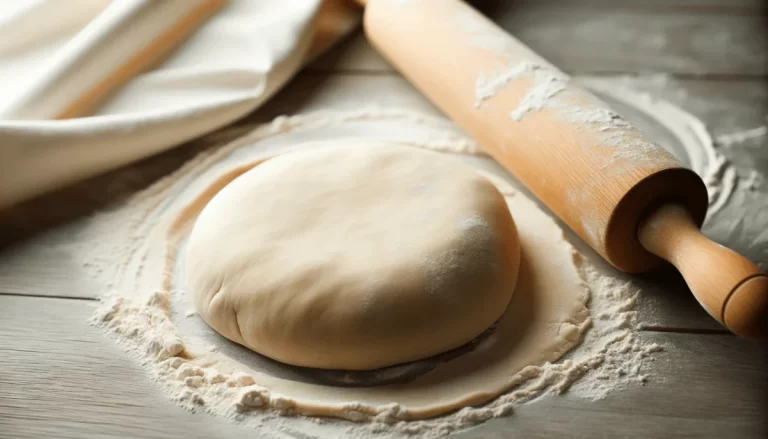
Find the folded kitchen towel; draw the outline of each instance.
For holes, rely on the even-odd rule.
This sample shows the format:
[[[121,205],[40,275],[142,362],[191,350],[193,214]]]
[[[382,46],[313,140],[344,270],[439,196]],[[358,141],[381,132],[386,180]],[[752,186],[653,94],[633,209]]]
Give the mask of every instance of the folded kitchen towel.
[[[126,82],[86,116],[60,120],[55,117],[71,100],[136,50],[148,44],[148,36],[160,33],[166,24],[183,19],[203,0],[40,0],[0,3],[0,208],[162,151],[226,125],[254,110],[281,88],[303,65],[357,25],[360,13],[349,0],[227,0],[164,59]]]

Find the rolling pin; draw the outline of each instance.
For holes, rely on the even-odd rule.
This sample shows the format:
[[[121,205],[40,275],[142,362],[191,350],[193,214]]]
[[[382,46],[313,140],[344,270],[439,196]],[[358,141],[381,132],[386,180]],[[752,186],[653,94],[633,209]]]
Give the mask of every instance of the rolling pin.
[[[618,269],[635,274],[657,268],[665,259],[677,268],[702,306],[717,320],[737,335],[753,338],[768,338],[768,276],[743,256],[706,238],[700,231],[708,205],[706,188],[700,177],[639,132],[595,96],[571,83],[569,77],[461,0],[357,0],[365,6],[364,25],[366,35],[375,48],[436,105],[476,139],[490,155],[516,177],[596,251]]]

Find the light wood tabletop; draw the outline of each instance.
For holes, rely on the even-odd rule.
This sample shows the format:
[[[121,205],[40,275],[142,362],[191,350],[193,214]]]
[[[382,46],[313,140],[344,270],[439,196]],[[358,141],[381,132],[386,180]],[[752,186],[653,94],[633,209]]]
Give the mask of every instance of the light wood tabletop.
[[[0,212],[0,438],[72,437],[203,438],[263,437],[257,431],[203,414],[192,414],[175,405],[152,384],[141,366],[98,329],[87,324],[100,292],[78,273],[79,267],[62,244],[77,238],[66,232],[89,214],[143,189],[210,145],[238,135],[278,115],[326,109],[351,109],[375,103],[383,107],[406,108],[436,115],[441,114],[380,57],[358,32],[303,71],[263,108],[226,129],[160,155]],[[578,78],[601,77],[667,99],[700,118],[714,136],[767,125],[768,93],[768,21],[760,0],[535,0],[509,2],[488,0],[476,2],[512,33],[568,73]],[[566,394],[542,398],[519,407],[513,414],[456,435],[460,437],[660,437],[768,438],[768,345],[733,337],[701,309],[678,276],[670,271],[636,278],[644,291],[638,310],[642,328],[639,337],[664,347],[654,363],[654,375],[648,383],[613,392],[606,399],[590,402]],[[755,168],[768,175],[768,136],[721,150],[740,169]],[[736,248],[768,268],[768,240],[747,249],[748,236],[722,243]],[[714,221],[735,221],[742,211],[728,206]],[[768,229],[768,188],[763,207],[751,211],[762,214]],[[589,258],[598,257],[580,244]]]

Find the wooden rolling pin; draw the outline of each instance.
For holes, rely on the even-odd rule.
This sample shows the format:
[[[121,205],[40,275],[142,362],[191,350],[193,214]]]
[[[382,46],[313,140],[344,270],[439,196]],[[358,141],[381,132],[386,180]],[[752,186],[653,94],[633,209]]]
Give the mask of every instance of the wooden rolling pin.
[[[364,25],[369,40],[405,76],[449,116],[472,135],[497,160],[608,261],[621,270],[634,273],[648,271],[667,259],[680,271],[701,305],[716,319],[736,334],[756,338],[768,338],[768,276],[746,258],[704,237],[699,230],[707,210],[707,188],[695,173],[685,168],[667,152],[644,137],[599,99],[569,82],[569,78],[512,36],[460,0],[357,0],[366,6]]]

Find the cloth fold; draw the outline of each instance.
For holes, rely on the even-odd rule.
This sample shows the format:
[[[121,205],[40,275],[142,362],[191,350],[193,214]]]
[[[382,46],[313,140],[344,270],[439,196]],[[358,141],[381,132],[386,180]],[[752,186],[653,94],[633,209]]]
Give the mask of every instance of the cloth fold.
[[[12,118],[13,107],[43,81],[59,81],[57,67],[64,52],[77,73],[78,62],[87,68],[88,54],[77,54],[77,48],[89,46],[83,36],[106,34],[89,30],[89,26],[125,1],[144,2],[153,0],[40,0],[33,2],[4,2],[0,8],[0,114],[8,115],[0,121],[0,208],[73,182],[168,149],[237,120],[261,105],[286,83],[304,64],[327,48],[359,23],[360,10],[346,0],[293,0],[287,3],[268,0],[231,0],[159,65],[135,77],[87,117],[63,120]],[[117,32],[109,38],[131,37],[132,32]],[[39,108],[56,104],[44,100],[33,103]]]

